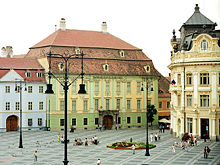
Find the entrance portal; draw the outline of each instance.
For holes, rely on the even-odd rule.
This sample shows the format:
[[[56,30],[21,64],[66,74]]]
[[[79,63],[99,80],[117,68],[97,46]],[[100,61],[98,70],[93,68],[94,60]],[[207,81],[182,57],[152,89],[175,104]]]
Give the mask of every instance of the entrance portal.
[[[209,139],[209,119],[201,119],[201,139],[205,139],[203,138]]]
[[[104,116],[103,120],[103,124],[104,128],[109,129],[113,128],[112,127],[113,121],[113,117],[111,115],[107,115],[105,116]]]
[[[18,124],[18,120],[17,116],[13,115],[11,116],[9,116],[6,121],[6,131],[17,131]]]

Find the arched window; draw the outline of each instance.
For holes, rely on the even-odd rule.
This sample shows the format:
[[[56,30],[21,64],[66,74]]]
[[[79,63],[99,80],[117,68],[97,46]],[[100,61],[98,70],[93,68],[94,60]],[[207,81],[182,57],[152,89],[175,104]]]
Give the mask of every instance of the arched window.
[[[205,40],[204,39],[201,43],[201,50],[206,51],[208,48],[208,42]]]

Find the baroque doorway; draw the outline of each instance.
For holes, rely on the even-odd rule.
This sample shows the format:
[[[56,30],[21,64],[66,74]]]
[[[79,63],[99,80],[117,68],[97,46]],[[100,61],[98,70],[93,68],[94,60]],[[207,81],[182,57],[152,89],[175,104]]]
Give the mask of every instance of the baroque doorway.
[[[109,129],[111,129],[113,124],[113,117],[111,115],[108,115],[104,116],[103,120],[103,124],[104,128]]]
[[[18,117],[14,115],[10,116],[9,116],[6,121],[6,129],[7,133],[9,131],[17,131],[18,123]]]
[[[209,139],[209,119],[201,119],[201,139],[205,139],[203,138]]]

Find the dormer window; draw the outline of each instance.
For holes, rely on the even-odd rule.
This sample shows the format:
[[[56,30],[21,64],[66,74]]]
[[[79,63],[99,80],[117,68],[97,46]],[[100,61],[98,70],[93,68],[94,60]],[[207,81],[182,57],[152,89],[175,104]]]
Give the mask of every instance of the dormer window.
[[[63,71],[64,70],[64,66],[63,62],[60,62],[58,65],[59,70]]]
[[[144,66],[146,72],[150,72],[150,65],[145,65],[147,66]]]
[[[25,75],[27,77],[31,77],[31,72],[26,72]]]
[[[204,39],[201,43],[201,50],[206,51],[208,48],[208,42],[205,40]]]
[[[75,52],[76,54],[80,54],[80,48],[75,48]]]
[[[103,67],[104,71],[109,71],[109,65],[108,64],[104,64]]]
[[[123,50],[120,50],[119,53],[122,58],[123,56],[124,58],[125,54]]]
[[[37,77],[42,77],[44,75],[40,72],[36,73]]]

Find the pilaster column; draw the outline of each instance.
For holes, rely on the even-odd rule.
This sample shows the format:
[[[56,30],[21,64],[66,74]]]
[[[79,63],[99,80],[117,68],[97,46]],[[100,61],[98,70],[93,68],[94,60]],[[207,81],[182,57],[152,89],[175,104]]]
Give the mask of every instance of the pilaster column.
[[[215,131],[215,119],[212,119],[212,136],[216,137],[214,136],[216,136]]]
[[[192,132],[194,137],[196,137],[197,133],[196,131],[197,125],[196,126],[197,121],[196,123],[196,119],[197,118],[193,117],[193,132]]]
[[[178,136],[182,136],[184,132],[183,128],[184,130],[184,118],[182,116],[180,119],[181,123],[180,124],[180,135]]]
[[[212,103],[212,106],[216,106],[217,104],[217,82],[216,84],[217,80],[217,76],[216,72],[213,72],[212,75],[212,81],[211,79],[212,83],[211,87],[212,89],[211,88],[212,94],[211,103],[210,106]]]
[[[198,107],[198,72],[195,72],[193,75],[193,80],[194,86],[193,90],[194,88],[194,105],[197,105]]]

